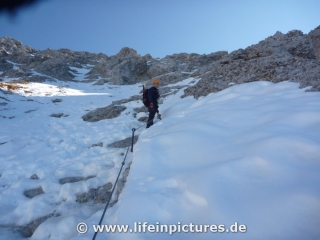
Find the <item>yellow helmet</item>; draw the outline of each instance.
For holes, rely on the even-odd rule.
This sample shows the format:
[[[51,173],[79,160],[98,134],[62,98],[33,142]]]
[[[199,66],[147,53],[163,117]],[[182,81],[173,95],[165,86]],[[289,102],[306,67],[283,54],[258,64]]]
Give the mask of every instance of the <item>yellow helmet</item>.
[[[158,79],[154,79],[153,84],[159,84],[159,80]]]

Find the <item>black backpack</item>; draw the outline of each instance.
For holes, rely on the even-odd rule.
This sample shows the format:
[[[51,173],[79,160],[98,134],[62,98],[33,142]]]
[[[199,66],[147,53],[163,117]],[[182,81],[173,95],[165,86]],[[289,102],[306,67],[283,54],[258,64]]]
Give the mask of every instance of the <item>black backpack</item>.
[[[145,89],[143,84],[143,97],[142,100],[144,105],[147,107],[149,107],[150,103],[149,104],[148,94],[148,90],[146,87]]]

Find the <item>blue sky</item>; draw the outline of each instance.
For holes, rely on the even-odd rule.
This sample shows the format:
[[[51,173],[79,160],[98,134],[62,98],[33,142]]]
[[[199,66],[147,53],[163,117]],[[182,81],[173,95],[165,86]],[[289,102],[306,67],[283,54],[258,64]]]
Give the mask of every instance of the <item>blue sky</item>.
[[[21,41],[25,45],[43,50],[47,48],[57,49],[66,48],[77,51],[85,51],[97,53],[101,52],[110,56],[119,52],[123,46],[135,49],[140,55],[150,54],[155,58],[182,52],[204,54],[224,50],[229,52],[255,44],[278,31],[285,33],[294,29],[307,33],[320,25],[320,0],[270,0],[266,1],[248,0],[99,0],[45,0],[33,6],[19,10],[17,16],[13,17],[3,12],[0,13],[0,37],[9,36]]]

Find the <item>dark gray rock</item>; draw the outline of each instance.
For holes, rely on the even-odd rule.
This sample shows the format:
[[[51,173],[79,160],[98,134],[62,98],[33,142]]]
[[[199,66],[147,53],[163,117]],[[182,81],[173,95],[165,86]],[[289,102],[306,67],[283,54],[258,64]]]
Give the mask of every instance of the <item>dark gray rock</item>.
[[[45,61],[44,61],[40,64],[36,65],[34,68],[34,70],[40,73],[56,78],[60,80],[72,80],[75,76],[71,73],[70,72],[71,70],[67,64],[64,59],[58,59],[60,58],[56,59],[49,59]]]
[[[96,81],[97,82],[92,85],[103,85],[109,82],[111,80],[107,79],[98,79],[100,80]]]
[[[87,180],[91,178],[93,178],[96,176],[92,176],[84,177],[79,176],[77,177],[66,177],[59,180],[59,183],[63,185],[64,184],[68,183],[72,183],[76,182],[83,181]]]
[[[141,117],[137,120],[141,122],[146,122],[148,120],[148,116],[144,116],[146,117]]]
[[[20,227],[18,227],[18,231],[20,232],[22,236],[26,238],[30,238],[33,234],[35,231],[39,226],[41,224],[49,218],[55,216],[55,215],[56,214],[52,213],[34,220],[28,224],[24,226]]]
[[[114,118],[119,116],[121,113],[123,111],[127,108],[123,106],[117,106],[112,104],[106,107],[100,108],[89,112],[82,117],[84,121],[93,122],[99,121],[101,120]]]
[[[104,59],[99,62],[86,74],[86,78],[89,79],[98,79],[99,76],[103,78],[108,78],[112,76],[112,71],[111,73],[110,67],[109,67],[107,62],[106,59]]]
[[[134,57],[138,56],[137,51],[133,49],[127,47],[123,47],[116,56],[116,57],[121,59],[123,58],[127,58]]]
[[[62,99],[53,99],[52,101],[53,103],[57,103],[62,102]]]
[[[31,82],[44,83],[42,82],[48,81],[52,81],[50,82],[56,81],[52,78],[47,76],[33,75],[32,75],[25,78],[27,79],[27,80]]]
[[[142,106],[138,108],[134,108],[133,110],[137,113],[144,112],[148,112],[148,108],[143,105],[144,106]]]
[[[255,81],[264,80],[268,80],[275,83],[283,81],[291,81],[300,83],[301,88],[309,86],[313,86],[312,91],[320,91],[320,68],[319,61],[316,57],[314,49],[318,50],[317,43],[317,37],[313,37],[314,45],[310,40],[313,36],[317,36],[318,29],[308,36],[299,31],[294,30],[284,34],[278,32],[273,36],[269,37],[262,41],[245,49],[240,49],[222,57],[219,61],[213,63],[206,73],[201,75],[201,80],[195,85],[186,89],[183,97],[192,95],[196,98],[201,96],[205,96],[210,93],[219,91],[228,87],[231,82],[238,84]]]
[[[116,55],[117,59],[112,59],[109,66],[110,66],[111,70],[110,83],[118,85],[132,84],[143,81],[148,80],[148,76],[145,74],[148,68],[146,59],[135,53],[135,50],[124,50],[126,51],[121,50],[119,54]]]
[[[54,113],[49,116],[51,117],[60,118],[64,116],[64,114],[62,113]]]
[[[116,197],[114,201],[109,205],[113,206],[118,200],[118,198],[124,187],[127,180],[128,174],[129,176],[130,168],[132,162],[130,162],[124,171],[121,177],[122,178],[119,178],[117,185]]]
[[[22,77],[26,78],[30,81],[41,82],[48,80],[54,81],[54,79],[65,80],[69,81],[74,79],[74,75],[75,71],[70,68],[70,66],[81,68],[83,64],[99,65],[100,60],[106,60],[107,56],[104,54],[96,54],[85,52],[77,52],[66,49],[55,50],[49,49],[42,51],[24,45],[20,42],[9,37],[0,38],[0,58],[2,59],[0,63],[0,68],[4,71],[3,76],[16,77]],[[20,65],[21,69],[15,70],[11,67],[14,66],[2,60],[9,60]],[[43,76],[36,75],[32,75],[31,69],[43,74]]]
[[[92,144],[91,147],[103,147],[103,143],[102,142],[98,142],[100,143]]]
[[[14,69],[9,69],[8,71],[4,71],[0,76],[2,77],[19,78],[26,78],[31,75],[31,72],[25,70],[21,68],[20,68],[16,70]]]
[[[142,101],[141,98],[142,100],[142,95],[134,95],[127,99],[120,99],[122,100],[112,101],[113,106],[114,105],[119,105],[127,103],[133,101]]]
[[[0,38],[0,53],[1,55],[11,59],[13,60],[19,56],[23,56],[28,55],[34,53],[34,49],[30,47],[23,46],[23,44],[19,41],[9,37],[5,36],[6,37]]]
[[[36,109],[32,109],[32,110],[25,111],[25,113],[30,113],[36,111]]]
[[[113,186],[111,182],[108,183],[96,189],[90,189],[88,192],[79,194],[77,196],[76,202],[81,203],[85,203],[89,201],[93,201],[95,203],[106,203],[109,199],[111,196],[111,191],[110,191],[112,187]]]
[[[8,62],[3,58],[0,58],[0,71],[8,71],[12,69],[13,69],[13,64],[12,64]]]
[[[129,146],[131,146],[132,141],[132,137],[130,137],[126,138],[126,139],[114,142],[108,145],[109,147],[118,148],[125,148]],[[133,141],[134,145],[138,140],[139,136],[137,135],[135,135]]]
[[[35,180],[39,179],[40,178],[36,175],[38,174],[34,174],[29,178]]]
[[[314,52],[318,59],[320,59],[320,26],[318,26],[318,27],[311,31],[310,32],[308,35],[308,37],[310,40],[312,44]]]
[[[32,189],[24,191],[24,195],[29,198],[32,198],[39,195],[44,193],[44,190],[43,192],[42,187],[40,187],[38,188]]]

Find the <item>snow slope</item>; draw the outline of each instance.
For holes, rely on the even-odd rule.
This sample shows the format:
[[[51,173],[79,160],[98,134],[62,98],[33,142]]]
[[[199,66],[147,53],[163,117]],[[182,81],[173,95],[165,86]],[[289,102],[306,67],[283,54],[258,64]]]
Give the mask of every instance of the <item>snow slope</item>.
[[[163,104],[165,119],[141,134],[140,139],[135,148],[133,162],[127,184],[118,203],[106,216],[104,223],[111,224],[128,224],[134,230],[134,222],[147,222],[154,225],[167,224],[224,224],[227,228],[236,222],[246,225],[247,232],[201,233],[142,233],[112,234],[101,233],[100,239],[320,239],[320,159],[320,93],[305,92],[298,88],[298,84],[286,82],[276,84],[260,81],[231,87],[218,93],[211,94],[197,101],[191,98],[180,100],[174,95]],[[97,221],[97,215],[89,222],[93,224]]]
[[[147,130],[140,129],[141,134],[132,154],[127,155],[126,165],[132,160],[128,179],[117,204],[107,210],[103,224],[128,224],[133,229],[135,223],[187,225],[185,224],[224,225],[226,230],[236,222],[247,227],[245,232],[187,233],[99,233],[96,239],[320,239],[320,133],[320,93],[306,92],[295,83],[285,82],[276,84],[261,81],[234,86],[217,93],[213,93],[198,100],[189,97],[181,99],[183,88],[177,94],[166,97],[160,108],[163,119]],[[48,219],[38,227],[31,239],[92,239],[94,233],[92,225],[99,222],[104,205],[91,203],[79,204],[75,202],[75,195],[115,180],[123,158],[120,154],[126,150],[106,147],[109,143],[131,136],[131,129],[141,125],[132,115],[133,107],[140,107],[143,103],[134,101],[126,104],[127,108],[118,118],[91,123],[85,122],[81,118],[87,111],[109,105],[112,101],[138,94],[141,87],[137,85],[119,87],[107,85],[102,86],[80,83],[68,83],[63,92],[55,91],[54,85],[48,97],[37,84],[37,95],[25,97],[17,95],[3,96],[13,101],[1,107],[0,115],[7,118],[0,118],[0,144],[0,166],[0,239],[22,239],[19,235],[11,230],[13,226],[24,225],[37,218],[54,213],[54,217]],[[75,183],[59,184],[59,179],[70,176],[95,177]],[[41,186],[45,193],[31,199],[24,196],[23,191]],[[88,233],[78,235],[76,227],[81,221],[89,225]],[[57,118],[49,117],[53,113],[64,113],[66,117]],[[195,84],[192,78],[175,85]],[[103,142],[104,147],[90,147],[97,142]],[[35,173],[39,176],[39,180],[31,180],[30,176]],[[63,102],[52,103],[57,97]],[[62,82],[59,90],[66,84]]]
[[[12,232],[12,227],[25,225],[41,217],[54,214],[53,220],[62,225],[70,223],[77,225],[80,219],[87,218],[97,211],[103,208],[105,204],[79,204],[75,202],[77,194],[87,192],[91,189],[100,187],[109,182],[114,182],[120,168],[123,157],[124,149],[105,147],[109,144],[131,136],[131,129],[141,124],[132,115],[132,108],[141,106],[141,102],[133,102],[118,118],[92,123],[83,121],[82,116],[90,110],[109,105],[113,101],[125,98],[138,94],[141,89],[140,85],[128,86],[94,86],[90,84],[66,82],[59,82],[53,83],[40,83],[18,84],[24,88],[16,91],[22,95],[5,95],[0,92],[0,102],[4,104],[0,106],[0,165],[0,239],[21,239],[20,235]],[[56,231],[52,228],[52,239],[68,239],[77,234],[76,228],[71,226],[67,231]],[[24,191],[41,187],[44,193],[31,199],[23,195]],[[68,177],[81,177],[86,178],[95,176],[87,180],[74,183],[60,184],[59,180]],[[51,117],[51,114],[64,114],[61,118]],[[103,147],[92,147],[92,144],[103,143]],[[29,179],[33,174],[37,174],[38,180]],[[39,239],[45,239],[50,235],[50,231],[44,236],[40,236]],[[60,98],[61,102],[53,101]]]

